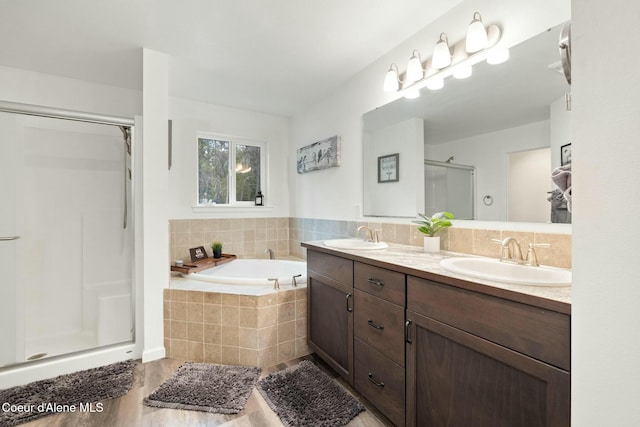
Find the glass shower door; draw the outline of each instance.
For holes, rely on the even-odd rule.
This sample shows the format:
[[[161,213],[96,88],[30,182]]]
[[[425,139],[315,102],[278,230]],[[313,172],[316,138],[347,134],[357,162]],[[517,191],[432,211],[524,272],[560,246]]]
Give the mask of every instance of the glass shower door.
[[[0,285],[0,367],[133,341],[133,230],[130,212],[131,196],[129,175],[130,161],[120,128],[115,126],[0,112],[0,238],[0,260],[3,281]],[[126,214],[128,226],[124,227]]]

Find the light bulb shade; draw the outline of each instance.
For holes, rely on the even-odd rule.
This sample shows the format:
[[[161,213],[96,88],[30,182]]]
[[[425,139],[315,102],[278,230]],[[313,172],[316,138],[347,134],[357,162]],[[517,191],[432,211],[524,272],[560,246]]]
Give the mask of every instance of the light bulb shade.
[[[384,84],[384,92],[396,92],[399,88],[399,81],[398,70],[396,64],[392,64],[389,69],[385,77]]]
[[[471,76],[472,74],[472,66],[470,65],[463,65],[457,67],[453,74],[453,77],[457,79],[465,79]]]
[[[428,89],[433,90],[438,90],[443,88],[444,86],[444,79],[440,77],[432,77],[427,81],[426,86]]]
[[[408,85],[420,80],[424,77],[424,71],[422,67],[421,58],[419,52],[414,50],[410,59],[407,65],[406,80],[405,84]]]
[[[494,65],[502,63],[509,59],[509,48],[498,48],[496,49],[492,49],[487,59],[487,63]]]
[[[475,12],[472,22],[468,25],[466,40],[466,51],[469,53],[474,53],[486,48],[488,44],[488,36],[480,15],[478,12]]]
[[[451,53],[449,48],[447,39],[446,34],[442,33],[439,40],[435,46],[432,57],[432,64],[433,68],[438,69],[443,69],[451,64]]]
[[[407,99],[414,99],[420,97],[420,92],[418,88],[412,88],[405,91],[404,97]]]

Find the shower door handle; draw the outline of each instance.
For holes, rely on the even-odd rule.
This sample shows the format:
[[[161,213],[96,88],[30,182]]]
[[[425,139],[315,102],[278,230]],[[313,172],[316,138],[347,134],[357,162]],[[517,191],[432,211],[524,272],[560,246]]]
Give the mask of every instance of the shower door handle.
[[[16,240],[20,238],[20,236],[9,236],[7,237],[0,237],[0,241],[11,241]]]

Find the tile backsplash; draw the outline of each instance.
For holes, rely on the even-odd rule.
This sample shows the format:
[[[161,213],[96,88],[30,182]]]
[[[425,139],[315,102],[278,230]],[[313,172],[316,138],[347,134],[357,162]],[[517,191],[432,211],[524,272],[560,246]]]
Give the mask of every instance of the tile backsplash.
[[[172,260],[179,259],[189,260],[189,247],[204,246],[210,254],[210,243],[215,240],[223,242],[223,252],[235,254],[243,258],[266,258],[265,249],[271,248],[277,257],[293,256],[301,258],[305,258],[305,250],[299,244],[304,241],[322,240],[358,236],[358,226],[365,225],[372,229],[380,230],[381,240],[386,242],[417,246],[423,246],[423,235],[418,230],[416,224],[400,223],[386,223],[300,218],[283,218],[205,219],[183,220],[170,220],[170,251]],[[549,243],[551,248],[536,248],[540,264],[567,268],[571,268],[571,234],[565,234],[513,231],[498,229],[473,229],[454,226],[440,233],[443,250],[498,258],[500,254],[499,246],[491,239],[502,239],[508,236],[515,237],[520,243],[525,255],[528,243]]]

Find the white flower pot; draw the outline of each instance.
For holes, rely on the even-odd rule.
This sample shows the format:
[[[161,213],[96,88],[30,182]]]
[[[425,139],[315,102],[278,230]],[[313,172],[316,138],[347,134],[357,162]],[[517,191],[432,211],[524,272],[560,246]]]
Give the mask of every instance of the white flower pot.
[[[427,253],[432,253],[439,252],[440,250],[440,236],[432,236],[434,237],[425,236],[424,239],[424,252]]]

